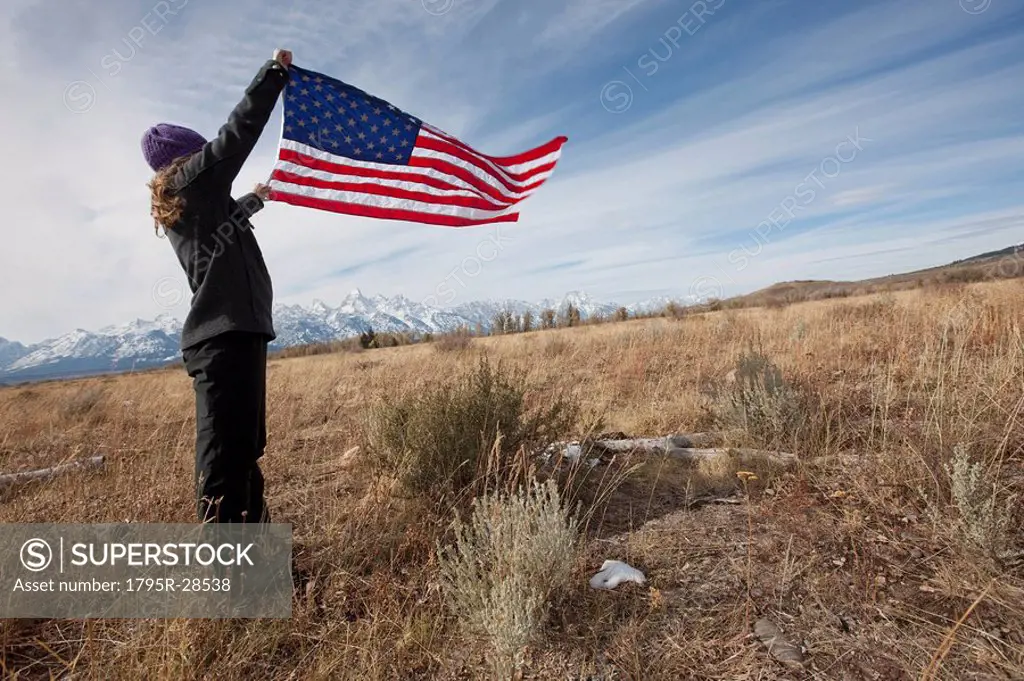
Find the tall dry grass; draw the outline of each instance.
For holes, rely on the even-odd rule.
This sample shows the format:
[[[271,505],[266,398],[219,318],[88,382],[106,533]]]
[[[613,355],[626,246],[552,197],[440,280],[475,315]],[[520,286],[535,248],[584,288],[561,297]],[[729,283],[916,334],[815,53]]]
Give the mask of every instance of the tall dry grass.
[[[748,489],[750,506],[710,503],[737,490],[736,470],[692,470],[667,460],[650,460],[608,493],[573,496],[591,505],[568,590],[552,599],[544,627],[519,660],[530,678],[796,678],[747,635],[751,617],[768,617],[806,648],[808,677],[847,679],[929,678],[1024,678],[1024,579],[1020,560],[1024,479],[1024,286],[1019,280],[760,309],[732,310],[474,340],[454,353],[423,345],[272,361],[269,369],[267,474],[272,512],[294,525],[298,564],[310,577],[297,592],[290,621],[4,621],[2,668],[8,677],[45,678],[71,672],[76,679],[140,678],[315,679],[474,678],[490,674],[488,640],[466,639],[461,620],[445,605],[436,547],[452,542],[452,507],[431,494],[409,495],[401,482],[372,463],[365,418],[389,385],[414,396],[473,370],[483,356],[522,372],[524,410],[544,409],[553,394],[574,391],[581,411],[602,415],[605,429],[648,436],[728,427],[732,445],[780,447],[798,453],[804,463],[797,474],[762,475]],[[3,522],[191,522],[193,411],[189,381],[181,369],[0,389],[0,471],[24,470],[102,452],[109,456],[106,470],[9,491],[0,507]],[[651,588],[592,593],[585,581],[606,557],[625,560],[647,572]],[[766,362],[750,383],[730,375],[751,352]],[[628,461],[598,467],[589,473],[599,483]],[[556,435],[561,440],[587,435],[578,424]]]

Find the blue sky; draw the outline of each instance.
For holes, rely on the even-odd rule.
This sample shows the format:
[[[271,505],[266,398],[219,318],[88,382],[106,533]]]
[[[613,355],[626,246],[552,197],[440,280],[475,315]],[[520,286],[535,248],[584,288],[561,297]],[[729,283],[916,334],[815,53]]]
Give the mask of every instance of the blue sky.
[[[519,224],[458,230],[354,218],[272,203],[256,219],[256,232],[273,277],[277,303],[337,302],[351,289],[456,305],[479,298],[552,298],[574,288],[623,304],[658,295],[734,295],[782,280],[862,278],[929,266],[1024,240],[1024,7],[1014,0],[905,0],[898,3],[724,0],[413,0],[268,2],[7,0],[0,11],[5,162],[0,193],[8,218],[0,261],[0,336],[31,342],[68,331],[187,311],[185,281],[168,243],[155,237],[148,217],[147,168],[137,147],[141,131],[158,121],[178,122],[212,136],[275,46],[293,50],[296,64],[346,80],[497,156],[515,153],[561,134],[570,138],[555,176],[525,204]],[[234,189],[243,194],[272,168],[280,122],[280,105]]]

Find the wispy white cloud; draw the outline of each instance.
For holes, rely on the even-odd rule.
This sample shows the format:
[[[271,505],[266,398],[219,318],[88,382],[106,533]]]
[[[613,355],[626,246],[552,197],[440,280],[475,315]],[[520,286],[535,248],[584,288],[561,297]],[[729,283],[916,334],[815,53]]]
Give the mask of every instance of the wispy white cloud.
[[[887,187],[883,185],[875,185],[837,192],[832,198],[832,204],[838,207],[844,207],[875,203],[886,196]]]
[[[551,3],[560,8],[547,18],[545,27],[534,36],[534,44],[545,49],[562,52],[573,49],[595,38],[621,18],[638,9],[662,4],[660,0],[563,0]]]

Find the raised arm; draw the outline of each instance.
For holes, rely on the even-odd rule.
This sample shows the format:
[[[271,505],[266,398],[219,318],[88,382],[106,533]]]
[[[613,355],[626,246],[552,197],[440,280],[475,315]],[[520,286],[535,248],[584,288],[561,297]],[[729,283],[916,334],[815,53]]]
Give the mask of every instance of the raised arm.
[[[277,50],[274,58],[265,63],[246,90],[242,99],[234,109],[216,137],[205,145],[202,150],[188,161],[182,169],[186,184],[193,182],[201,175],[208,174],[211,181],[228,189],[256,144],[272,113],[278,98],[289,78],[288,67],[291,62],[291,52]]]

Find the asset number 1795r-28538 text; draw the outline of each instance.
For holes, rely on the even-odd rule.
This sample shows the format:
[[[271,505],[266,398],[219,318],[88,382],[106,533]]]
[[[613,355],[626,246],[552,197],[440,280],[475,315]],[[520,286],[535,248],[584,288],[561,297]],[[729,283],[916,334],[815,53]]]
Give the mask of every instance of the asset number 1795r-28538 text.
[[[230,579],[226,578],[134,578],[127,580],[126,591],[133,592],[151,591],[158,592],[225,592],[230,591]]]

